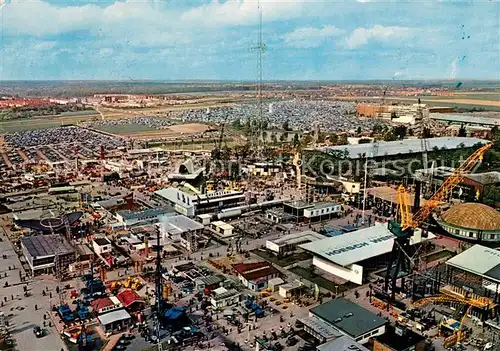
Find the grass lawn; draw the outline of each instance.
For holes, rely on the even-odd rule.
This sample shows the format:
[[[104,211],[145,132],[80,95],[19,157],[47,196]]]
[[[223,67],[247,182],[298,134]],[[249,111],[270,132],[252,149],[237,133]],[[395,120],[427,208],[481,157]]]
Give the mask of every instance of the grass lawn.
[[[295,263],[307,260],[312,258],[312,255],[305,252],[296,253],[290,256],[280,259],[279,259],[273,254],[263,250],[256,249],[251,252],[255,254],[270,262],[278,265],[282,267],[290,266]]]
[[[122,135],[133,134],[143,132],[156,131],[156,129],[151,127],[133,123],[132,124],[114,125],[95,126],[94,129],[99,130],[113,134]]]
[[[295,267],[290,270],[291,272],[298,275],[307,280],[318,285],[318,286],[331,292],[335,294],[336,290],[340,293],[341,293],[354,288],[359,285],[349,282],[340,285],[328,280],[325,278],[314,273],[309,270],[302,267]],[[338,288],[336,289],[336,285]]]
[[[0,133],[6,133],[28,131],[42,129],[53,128],[61,125],[58,120],[49,120],[45,121],[37,120],[16,120],[10,121],[0,122]]]

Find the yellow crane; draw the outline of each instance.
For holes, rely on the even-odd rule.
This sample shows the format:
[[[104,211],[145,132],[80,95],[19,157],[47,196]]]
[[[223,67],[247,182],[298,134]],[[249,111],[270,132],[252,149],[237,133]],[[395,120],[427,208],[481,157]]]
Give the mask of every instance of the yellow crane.
[[[398,190],[398,195],[399,209],[401,212],[401,228],[403,231],[409,229],[414,229],[422,225],[430,215],[434,209],[438,207],[442,202],[446,201],[449,194],[455,187],[463,181],[465,175],[466,175],[483,159],[484,154],[494,145],[490,143],[483,146],[477,150],[470,156],[466,160],[460,167],[456,168],[454,172],[449,176],[445,180],[440,187],[412,217],[405,188],[401,186]]]
[[[457,295],[449,296],[451,295],[441,295],[439,296],[434,296],[421,299],[414,302],[410,307],[422,307],[430,303],[438,304],[449,303],[458,303],[468,307],[460,321],[459,327],[454,334],[445,339],[443,346],[447,348],[460,343],[465,339],[465,336],[463,330],[468,315],[470,315],[473,308],[478,308],[486,311],[491,310],[496,306],[489,298],[481,297],[471,298],[461,297]]]
[[[391,291],[391,300],[394,300],[397,287],[397,281],[411,274],[413,270],[413,264],[410,253],[410,240],[413,236],[415,229],[422,226],[434,209],[447,199],[449,194],[463,179],[465,175],[472,171],[477,164],[482,161],[484,154],[494,145],[490,143],[482,146],[466,159],[464,163],[459,167],[449,176],[445,180],[440,187],[431,197],[416,213],[412,215],[407,192],[403,186],[399,187],[397,192],[398,196],[398,201],[397,214],[394,220],[389,221],[388,227],[389,231],[395,235],[394,243],[385,279],[385,292]],[[425,230],[421,236],[425,237]]]

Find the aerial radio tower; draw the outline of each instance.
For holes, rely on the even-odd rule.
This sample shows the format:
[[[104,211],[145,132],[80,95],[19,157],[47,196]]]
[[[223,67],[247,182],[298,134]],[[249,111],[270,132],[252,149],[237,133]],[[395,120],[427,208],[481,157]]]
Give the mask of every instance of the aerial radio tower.
[[[258,101],[259,105],[258,112],[258,116],[255,125],[255,129],[253,137],[252,144],[255,140],[258,146],[262,136],[263,114],[263,99],[262,95],[263,77],[263,55],[266,51],[266,46],[263,41],[262,35],[263,30],[262,9],[260,0],[257,1],[259,20],[259,25],[258,38],[257,45],[252,48],[252,49],[257,51],[258,57],[258,63],[257,67],[258,73]]]

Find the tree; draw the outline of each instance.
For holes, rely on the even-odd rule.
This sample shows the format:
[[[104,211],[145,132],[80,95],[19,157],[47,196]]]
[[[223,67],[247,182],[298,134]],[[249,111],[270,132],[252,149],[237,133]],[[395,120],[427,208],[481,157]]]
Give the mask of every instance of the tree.
[[[271,141],[272,144],[276,144],[277,142],[277,137],[275,133],[271,133],[270,137]]]
[[[288,139],[288,133],[281,133],[280,137],[280,141],[283,142],[287,141]]]
[[[262,138],[264,141],[265,142],[267,141],[268,137],[268,133],[265,131],[263,131],[262,134]]]
[[[288,131],[292,130],[291,129],[289,125],[289,121],[287,119],[283,124],[282,128],[284,129],[282,130]]]
[[[385,134],[383,139],[385,140],[383,141],[395,141],[397,140],[397,136],[395,135],[393,131],[390,131]]]
[[[232,123],[232,128],[236,130],[240,130],[243,126],[242,127],[241,120],[239,118],[235,119]]]
[[[342,134],[338,136],[337,143],[335,144],[340,145],[347,145],[348,143],[348,139],[346,134]]]
[[[299,137],[297,133],[295,133],[293,137],[293,144],[295,147],[299,145],[300,142]]]
[[[359,126],[357,129],[357,134],[361,134],[362,132],[362,128]]]
[[[311,134],[306,134],[303,138],[301,144],[305,147],[306,147],[313,142],[313,138]]]

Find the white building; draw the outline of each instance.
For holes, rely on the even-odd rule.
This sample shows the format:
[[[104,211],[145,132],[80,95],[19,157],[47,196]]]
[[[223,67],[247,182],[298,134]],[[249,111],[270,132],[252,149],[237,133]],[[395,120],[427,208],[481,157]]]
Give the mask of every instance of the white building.
[[[160,222],[159,229],[160,227],[160,234],[163,238],[167,238],[174,242],[180,242],[183,234],[191,233],[196,235],[201,233],[205,227],[202,224],[182,215],[176,215],[172,216],[163,217]]]
[[[212,231],[216,233],[219,237],[224,238],[230,237],[233,236],[234,227],[230,224],[226,223],[222,221],[215,221],[211,223],[210,228]]]
[[[386,328],[387,320],[367,310],[355,303],[343,298],[339,298],[328,302],[311,309],[309,313],[309,318],[313,320],[317,318],[341,334],[346,336],[361,344],[366,344],[371,338],[385,334]],[[323,330],[315,330],[316,323],[308,323],[308,319],[304,319],[304,329],[313,336]]]
[[[112,246],[110,241],[106,238],[96,238],[92,240],[92,246],[95,253],[99,255],[111,253],[112,250]]]
[[[229,290],[223,287],[220,287],[212,291],[211,303],[213,307],[217,309],[226,307],[234,305],[238,303],[241,293],[234,289]]]
[[[290,234],[284,236],[273,240],[266,240],[266,248],[271,251],[275,254],[279,256],[283,256],[292,253],[298,249],[299,245],[314,242],[320,240],[326,239],[327,237],[323,235],[310,230],[301,232]]]
[[[341,204],[326,202],[314,203],[314,207],[310,208],[304,209],[304,215],[306,222],[315,222],[320,221],[327,220],[341,216],[343,212]]]
[[[175,214],[175,212],[172,208],[168,207],[157,207],[155,208],[150,208],[139,211],[130,211],[128,210],[118,211],[115,216],[119,223],[120,223],[127,227],[139,224],[144,224],[155,223],[159,222],[161,218]]]
[[[395,236],[389,230],[386,223],[378,223],[374,226],[365,228],[343,235],[332,237],[299,246],[303,249],[313,254],[313,265],[322,270],[341,278],[362,285],[364,278],[364,270],[362,265],[363,261],[387,254],[392,251]],[[435,234],[429,233],[427,238],[423,238],[421,230],[417,229],[414,235],[410,240],[410,244],[414,245],[427,240],[431,240],[435,238]]]
[[[177,213],[190,217],[194,217],[197,215],[207,213],[217,213],[224,209],[244,205],[246,200],[245,195],[243,191],[221,191],[202,194],[197,194],[185,188],[181,189],[171,187],[156,191],[154,195],[155,199],[166,204],[173,206]]]

